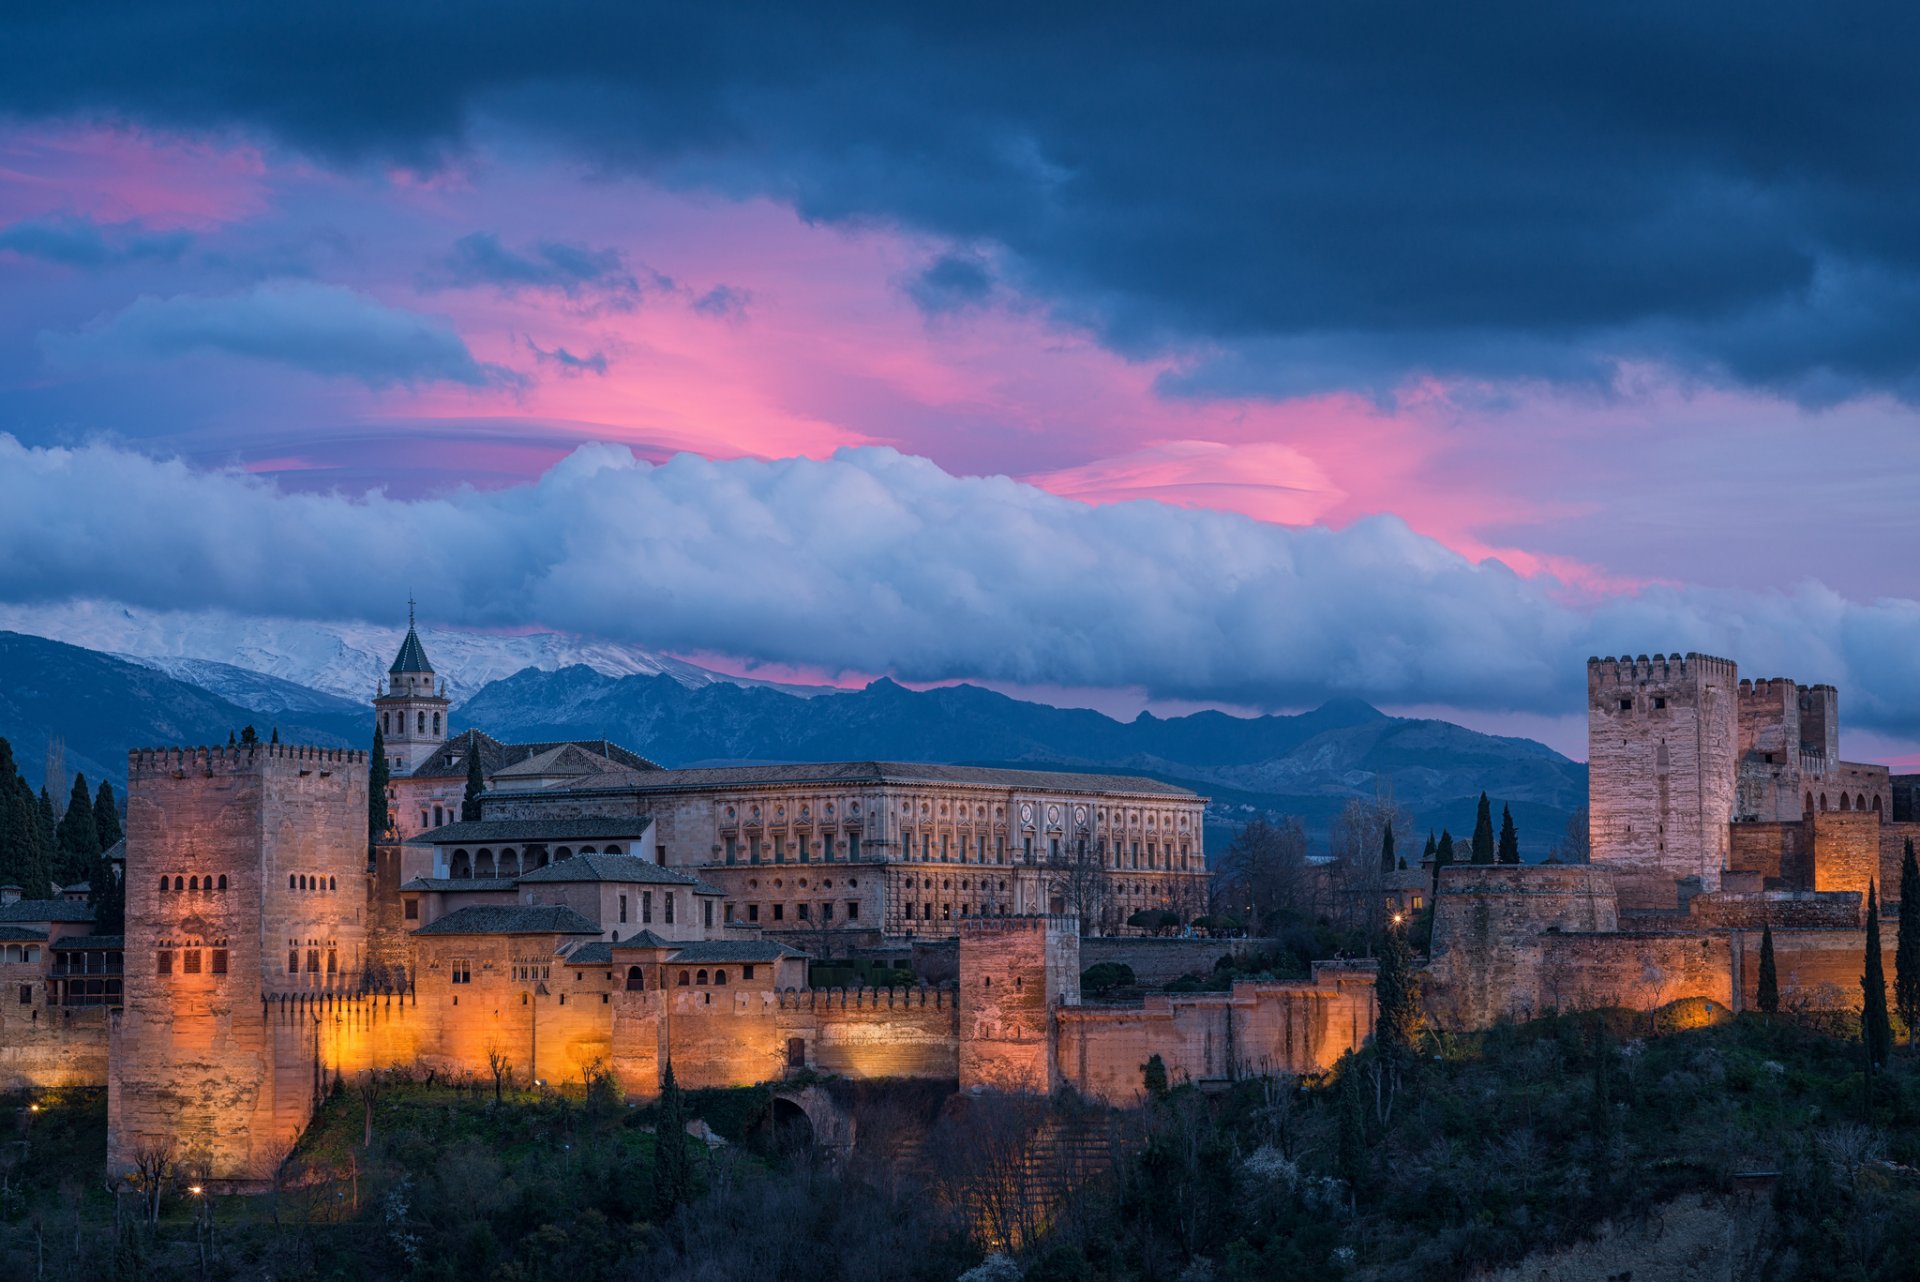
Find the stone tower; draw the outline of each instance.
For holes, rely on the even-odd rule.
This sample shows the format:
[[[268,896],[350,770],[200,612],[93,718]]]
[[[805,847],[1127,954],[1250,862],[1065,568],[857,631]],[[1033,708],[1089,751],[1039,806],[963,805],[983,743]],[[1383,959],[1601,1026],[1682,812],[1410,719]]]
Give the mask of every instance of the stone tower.
[[[978,917],[962,924],[959,946],[959,1081],[962,1089],[976,1087],[1013,1092],[1050,1092],[1060,1081],[1053,1051],[1052,1013],[1058,1006],[1079,1004],[1079,920],[1075,916]]]
[[[443,745],[449,734],[449,703],[418,638],[411,601],[409,605],[409,630],[390,669],[386,689],[374,698],[376,721],[381,730],[391,773],[397,777],[409,774]]]
[[[1729,823],[1734,815],[1738,774],[1740,717],[1737,667],[1731,660],[1693,654],[1588,659],[1591,861],[1614,868],[1623,907],[1675,907],[1680,879],[1699,877],[1702,890],[1716,890],[1729,855]]]
[[[368,765],[364,751],[262,744],[249,747],[137,750],[129,754],[124,1007],[112,1033],[109,1085],[109,1169],[125,1173],[142,1147],[164,1143],[208,1177],[226,1182],[257,1181],[278,1144],[307,1124],[315,1098],[315,1071],[301,1036],[286,1044],[269,1013],[294,999],[311,1006],[359,989],[366,948],[366,826]]]

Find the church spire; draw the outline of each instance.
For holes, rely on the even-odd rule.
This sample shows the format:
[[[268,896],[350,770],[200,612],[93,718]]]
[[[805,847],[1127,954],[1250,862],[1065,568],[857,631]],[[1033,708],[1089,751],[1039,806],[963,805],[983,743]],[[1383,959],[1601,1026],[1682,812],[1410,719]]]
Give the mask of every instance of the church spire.
[[[415,626],[415,603],[410,594],[409,603],[409,628],[399,652],[389,670],[390,675],[413,674],[433,675],[433,669],[426,656]]]

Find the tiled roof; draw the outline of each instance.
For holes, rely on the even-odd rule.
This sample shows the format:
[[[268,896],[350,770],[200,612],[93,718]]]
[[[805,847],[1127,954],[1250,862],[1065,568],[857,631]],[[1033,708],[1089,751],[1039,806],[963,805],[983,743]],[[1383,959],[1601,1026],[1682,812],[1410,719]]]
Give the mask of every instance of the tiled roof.
[[[697,879],[636,856],[623,855],[582,854],[557,861],[523,874],[517,879],[519,883],[612,882],[695,886]]]
[[[0,924],[0,942],[45,942],[46,932],[22,925]]]
[[[574,743],[562,743],[533,754],[521,761],[504,767],[495,774],[496,783],[526,778],[560,774],[577,777],[594,775],[607,770],[609,758]]]
[[[665,939],[649,929],[644,929],[628,937],[615,941],[610,947],[625,949],[645,949],[674,948],[679,946],[676,942]]]
[[[633,817],[599,817],[458,821],[422,833],[411,840],[439,845],[454,844],[474,845],[534,842],[550,844],[588,840],[630,840],[644,835],[652,821],[650,816]]]
[[[94,916],[91,906],[83,902],[64,900],[21,900],[0,906],[0,923],[12,922],[91,923]]]
[[[120,935],[76,935],[64,937],[51,945],[52,951],[115,950],[124,950],[124,937]]]
[[[803,958],[807,954],[771,940],[745,941],[716,940],[695,942],[682,945],[677,953],[666,960],[673,964],[749,963],[772,962],[787,958]]]
[[[415,628],[411,625],[397,656],[390,668],[390,674],[415,673],[432,674],[433,670],[427,658]]]
[[[448,914],[413,933],[420,935],[557,934],[600,934],[600,927],[571,908],[555,905],[470,905]]]
[[[413,778],[465,778],[468,755],[476,751],[480,754],[483,774],[490,778],[500,771],[557,748],[571,746],[604,760],[599,769],[647,771],[658,769],[657,764],[609,740],[554,741],[522,744],[506,744],[478,730],[469,730],[449,739],[412,772]]]
[[[512,891],[516,883],[510,878],[423,878],[410,880],[399,887],[401,891],[449,892]]]
[[[126,853],[126,845],[124,837],[108,847],[103,853],[102,858],[112,861],[124,862]]]
[[[612,960],[611,946],[607,941],[601,940],[583,944],[574,949],[566,958],[566,965],[610,965]]]
[[[1139,776],[916,763],[862,761],[856,762],[780,764],[661,770],[593,776],[541,791],[554,792],[626,789],[645,793],[748,787],[778,784],[852,786],[892,783],[918,784],[929,783],[1068,793],[1122,793],[1178,800],[1199,800],[1198,794],[1184,788]]]

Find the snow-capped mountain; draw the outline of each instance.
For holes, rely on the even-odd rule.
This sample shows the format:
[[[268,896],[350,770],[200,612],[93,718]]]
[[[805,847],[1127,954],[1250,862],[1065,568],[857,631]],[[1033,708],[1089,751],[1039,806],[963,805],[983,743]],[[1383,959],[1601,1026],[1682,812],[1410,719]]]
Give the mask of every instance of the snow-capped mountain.
[[[250,706],[258,706],[264,691],[247,682],[245,673],[257,673],[362,703],[372,696],[404,638],[405,627],[349,622],[323,622],[237,615],[222,611],[156,611],[98,601],[37,605],[0,603],[0,629],[47,638],[140,661]],[[635,647],[548,632],[509,634],[438,628],[423,622],[419,629],[428,654],[456,704],[489,683],[529,668],[549,672],[580,664],[609,677],[664,675],[691,689],[717,683],[760,685]],[[273,697],[294,697],[280,690]]]

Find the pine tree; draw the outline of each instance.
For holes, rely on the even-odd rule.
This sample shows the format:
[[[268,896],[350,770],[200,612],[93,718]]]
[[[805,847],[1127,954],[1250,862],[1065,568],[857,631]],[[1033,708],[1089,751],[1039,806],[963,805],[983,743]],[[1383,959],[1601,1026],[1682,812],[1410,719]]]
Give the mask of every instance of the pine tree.
[[[1769,923],[1763,923],[1756,1001],[1757,1008],[1767,1015],[1777,1014],[1779,1007],[1779,995],[1774,945]]]
[[[1503,804],[1502,820],[1498,840],[1497,861],[1502,864],[1518,865],[1521,861],[1517,840],[1517,832],[1509,807]]]
[[[1920,869],[1913,840],[1909,837],[1905,842],[1901,873],[1899,910],[1896,945],[1895,1011],[1907,1031],[1909,1047],[1914,1046],[1916,1032],[1920,1030]]]
[[[93,815],[93,799],[87,786],[84,772],[76,775],[67,808],[57,827],[57,846],[56,879],[63,885],[77,882],[87,877],[101,850]]]
[[[690,1160],[687,1152],[683,1101],[669,1059],[664,1069],[659,1116],[655,1134],[654,1217],[657,1222],[664,1222],[670,1218],[676,1208],[689,1200],[691,1179]]]
[[[1437,851],[1437,844],[1435,835],[1431,829],[1423,851],[1422,862],[1431,862]]]
[[[370,756],[369,789],[368,803],[369,845],[377,844],[386,833],[388,826],[388,795],[390,776],[382,728],[376,722]]]
[[[481,817],[481,797],[485,789],[485,783],[477,738],[475,735],[470,742],[465,790],[461,812],[462,821],[478,821]]]
[[[1384,873],[1390,873],[1396,870],[1397,862],[1395,854],[1395,840],[1391,820],[1384,825],[1381,853],[1381,868]]]
[[[1490,801],[1484,790],[1479,799],[1475,828],[1472,838],[1470,862],[1474,864],[1491,864],[1495,862],[1495,838],[1490,809]]]
[[[125,837],[115,797],[109,781],[103,779],[94,800],[94,817],[97,839],[103,851],[119,842]]]
[[[1867,909],[1866,953],[1861,983],[1864,997],[1862,1033],[1870,1063],[1876,1068],[1885,1064],[1891,1050],[1891,1031],[1888,1013],[1883,959],[1881,951],[1877,887],[1870,881]]]

